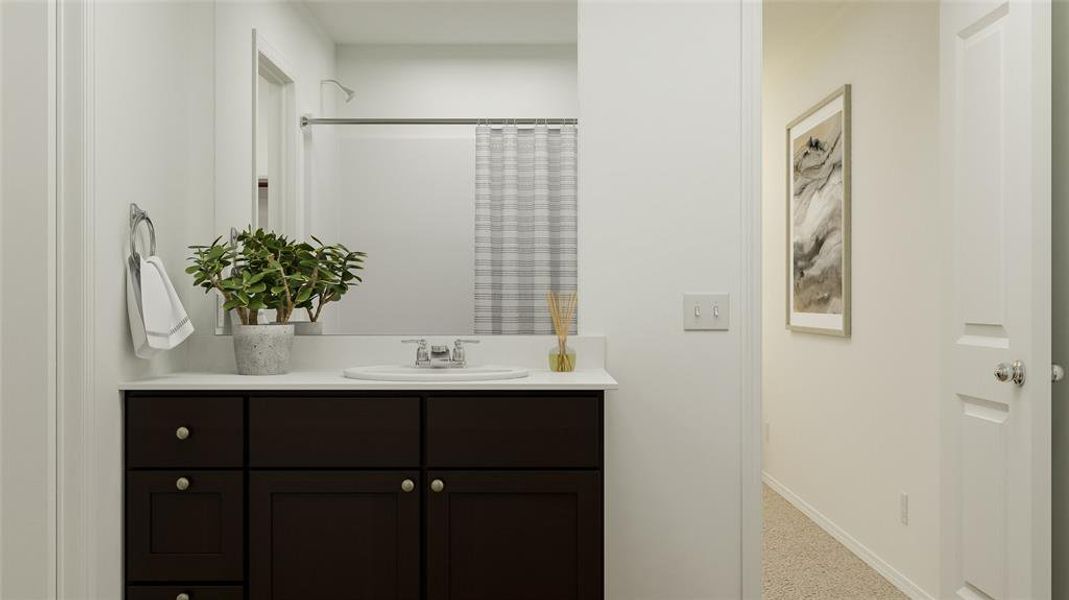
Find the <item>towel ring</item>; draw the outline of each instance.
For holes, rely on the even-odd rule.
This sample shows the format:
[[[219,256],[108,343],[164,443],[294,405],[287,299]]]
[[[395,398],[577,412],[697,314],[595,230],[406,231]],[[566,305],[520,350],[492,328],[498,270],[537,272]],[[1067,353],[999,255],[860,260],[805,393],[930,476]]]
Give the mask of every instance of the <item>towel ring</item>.
[[[136,241],[138,228],[142,223],[146,224],[149,232],[150,250],[150,256],[156,255],[157,248],[154,224],[148,214],[134,203],[130,203],[130,226],[129,237],[131,258],[135,260],[139,260],[140,256],[137,251]]]

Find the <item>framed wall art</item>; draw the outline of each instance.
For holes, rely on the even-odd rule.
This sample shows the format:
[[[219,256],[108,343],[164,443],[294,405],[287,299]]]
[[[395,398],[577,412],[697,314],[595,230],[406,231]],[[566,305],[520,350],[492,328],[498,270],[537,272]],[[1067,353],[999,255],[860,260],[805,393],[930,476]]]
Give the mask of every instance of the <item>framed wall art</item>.
[[[846,85],[833,93],[787,126],[787,326],[790,330],[846,337],[850,336],[850,203],[851,199],[850,86]]]

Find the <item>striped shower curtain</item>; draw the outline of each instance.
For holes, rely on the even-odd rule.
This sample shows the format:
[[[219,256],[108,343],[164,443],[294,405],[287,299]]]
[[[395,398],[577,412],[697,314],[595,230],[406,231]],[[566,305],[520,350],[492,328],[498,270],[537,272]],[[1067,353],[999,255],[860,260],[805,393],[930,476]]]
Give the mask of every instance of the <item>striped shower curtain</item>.
[[[547,291],[576,292],[577,219],[576,198],[577,193],[576,170],[577,130],[575,126],[518,128],[514,126],[494,127],[479,125],[476,130],[475,274],[475,334],[554,334],[545,298]]]

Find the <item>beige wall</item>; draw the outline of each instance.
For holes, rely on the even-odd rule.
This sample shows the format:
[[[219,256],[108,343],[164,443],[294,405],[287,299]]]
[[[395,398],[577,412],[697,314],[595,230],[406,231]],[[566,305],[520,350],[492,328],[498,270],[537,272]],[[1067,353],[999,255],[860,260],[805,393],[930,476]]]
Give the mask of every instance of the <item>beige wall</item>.
[[[765,471],[896,573],[900,586],[934,595],[938,589],[939,379],[939,231],[933,222],[938,196],[938,5],[933,2],[774,2],[765,4],[765,59],[763,129],[764,293],[764,416],[769,432],[765,445]],[[786,288],[785,231],[785,125],[836,88],[848,83],[853,85],[852,221],[853,335],[848,339],[789,332],[784,326]],[[899,493],[909,494],[910,523],[899,522]]]

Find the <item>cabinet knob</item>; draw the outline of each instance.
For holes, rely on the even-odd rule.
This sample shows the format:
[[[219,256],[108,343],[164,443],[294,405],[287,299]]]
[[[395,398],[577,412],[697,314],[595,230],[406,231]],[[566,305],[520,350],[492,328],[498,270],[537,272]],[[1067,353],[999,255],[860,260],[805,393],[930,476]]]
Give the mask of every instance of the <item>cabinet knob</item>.
[[[188,478],[184,477],[179,477],[176,481],[176,487],[179,491],[183,491],[187,490],[190,486],[190,482]]]
[[[444,490],[445,486],[444,482],[439,479],[434,479],[431,484],[431,490],[436,493],[442,492]]]
[[[412,492],[415,488],[414,482],[410,479],[405,479],[401,484],[402,491],[407,493]]]
[[[175,600],[190,600],[191,596],[187,593],[183,592],[178,594],[175,598]]]
[[[190,431],[186,426],[181,426],[176,429],[175,434],[177,439],[182,440],[186,440],[190,435]]]

